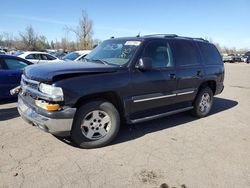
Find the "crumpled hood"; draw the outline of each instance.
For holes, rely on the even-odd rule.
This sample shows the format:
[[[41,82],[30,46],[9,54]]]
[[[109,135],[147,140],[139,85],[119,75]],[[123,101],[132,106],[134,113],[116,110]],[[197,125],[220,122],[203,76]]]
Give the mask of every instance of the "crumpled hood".
[[[25,76],[30,79],[38,81],[48,82],[52,81],[54,77],[63,75],[76,74],[98,73],[104,73],[113,72],[117,71],[120,67],[116,66],[100,64],[100,63],[85,62],[81,62],[69,61],[71,62],[55,63],[44,63],[27,66],[24,71]]]

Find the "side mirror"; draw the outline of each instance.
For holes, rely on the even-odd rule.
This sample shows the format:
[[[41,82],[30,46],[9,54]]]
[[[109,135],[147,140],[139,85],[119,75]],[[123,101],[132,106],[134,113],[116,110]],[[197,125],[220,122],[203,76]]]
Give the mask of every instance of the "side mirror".
[[[152,69],[152,59],[148,57],[142,57],[144,58],[140,58],[139,61],[139,62],[136,66],[137,69],[144,71]]]

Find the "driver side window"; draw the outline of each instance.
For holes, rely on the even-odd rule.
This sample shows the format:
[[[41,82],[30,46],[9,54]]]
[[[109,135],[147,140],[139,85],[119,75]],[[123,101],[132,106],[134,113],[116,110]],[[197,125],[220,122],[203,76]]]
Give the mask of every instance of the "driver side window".
[[[167,41],[152,41],[154,42],[150,42],[145,48],[142,57],[145,58],[143,57],[151,58],[152,60],[152,68],[158,68],[173,67],[173,62],[172,55],[171,51],[170,46]]]

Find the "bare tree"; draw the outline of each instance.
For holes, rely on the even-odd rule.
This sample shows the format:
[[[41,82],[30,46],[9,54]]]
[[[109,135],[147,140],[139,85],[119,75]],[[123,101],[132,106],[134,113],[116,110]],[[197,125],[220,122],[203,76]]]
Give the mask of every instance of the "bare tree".
[[[21,40],[23,43],[26,49],[30,50],[34,50],[36,49],[36,45],[38,38],[38,37],[34,30],[32,26],[31,25],[27,27],[26,28],[24,33],[20,33]]]
[[[80,19],[79,18],[79,23],[77,27],[76,28],[66,27],[66,30],[73,32],[76,36],[79,50],[80,49],[91,49],[92,47],[93,39],[92,41],[93,31],[93,23],[91,19],[90,20],[86,11],[82,11],[82,15]]]
[[[14,40],[13,38],[13,34],[12,33],[4,32],[3,35],[3,37],[5,41],[4,44],[5,42],[5,47],[9,48],[8,49],[12,48]]]

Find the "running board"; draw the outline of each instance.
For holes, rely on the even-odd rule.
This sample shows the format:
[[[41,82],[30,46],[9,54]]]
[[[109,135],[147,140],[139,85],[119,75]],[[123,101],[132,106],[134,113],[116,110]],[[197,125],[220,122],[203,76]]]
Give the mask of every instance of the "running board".
[[[186,111],[193,109],[193,106],[189,106],[191,107],[188,107],[180,109],[175,110],[168,112],[155,115],[142,118],[131,120],[132,123],[137,123],[151,120],[167,116],[175,114]]]

